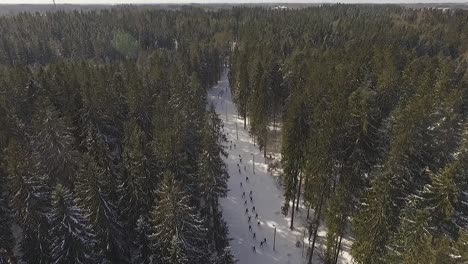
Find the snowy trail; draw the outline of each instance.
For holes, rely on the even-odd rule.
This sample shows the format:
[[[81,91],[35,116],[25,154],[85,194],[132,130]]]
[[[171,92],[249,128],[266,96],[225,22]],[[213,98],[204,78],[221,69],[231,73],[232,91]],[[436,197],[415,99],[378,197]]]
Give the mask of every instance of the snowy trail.
[[[298,228],[293,231],[289,230],[290,217],[283,216],[280,211],[283,200],[282,191],[271,175],[267,171],[267,166],[262,153],[253,143],[247,130],[243,130],[243,120],[237,118],[237,108],[232,101],[226,70],[220,81],[208,92],[209,102],[214,104],[217,112],[224,123],[224,131],[228,139],[227,148],[229,155],[225,161],[230,175],[228,186],[229,190],[226,198],[221,200],[224,218],[229,226],[232,252],[241,264],[305,263],[305,258],[301,257],[302,247],[297,248],[295,244],[297,240],[302,240],[303,230]],[[255,213],[252,213],[252,206],[255,206],[261,223],[258,227],[255,217]],[[253,230],[249,231],[248,217],[244,211],[247,207],[252,220],[251,225]],[[275,251],[273,251],[274,230],[276,225],[276,242]],[[260,243],[266,237],[267,245],[261,248]],[[253,190],[253,204],[249,198],[249,192]],[[242,198],[242,194],[245,190],[246,199]],[[236,122],[238,130],[238,140],[236,132]],[[255,231],[257,239],[252,239]],[[240,164],[239,154],[243,160]],[[257,250],[253,253],[253,245]],[[246,183],[246,176],[250,178]],[[247,206],[243,205],[247,199]],[[255,161],[255,166],[253,169],[253,161]],[[232,142],[232,148],[228,149]],[[239,186],[242,181],[243,187]]]

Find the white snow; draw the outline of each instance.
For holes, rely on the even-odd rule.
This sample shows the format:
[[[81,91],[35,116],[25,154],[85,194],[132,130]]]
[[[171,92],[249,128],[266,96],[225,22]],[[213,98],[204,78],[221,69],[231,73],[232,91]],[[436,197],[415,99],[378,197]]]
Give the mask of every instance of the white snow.
[[[226,198],[220,201],[223,209],[223,215],[229,227],[229,237],[233,239],[230,243],[232,252],[240,264],[267,264],[306,263],[306,254],[308,246],[308,234],[304,227],[305,219],[307,212],[303,207],[295,219],[295,230],[291,231],[289,227],[290,223],[290,214],[286,217],[280,213],[283,202],[283,192],[277,180],[277,176],[271,175],[267,170],[268,166],[261,151],[255,146],[247,130],[243,130],[243,120],[237,118],[237,107],[232,101],[227,74],[225,70],[220,81],[209,92],[208,96],[209,100],[215,107],[217,112],[224,123],[224,132],[228,139],[227,148],[229,155],[225,161],[227,165],[230,177],[228,184],[229,191]],[[340,255],[339,263],[351,263],[349,252],[350,241],[346,237],[343,241],[343,251]],[[319,255],[323,253],[322,245],[326,231],[322,225],[319,231],[319,239],[316,251]],[[247,200],[247,207],[252,218],[252,232],[249,231],[248,217],[245,213],[244,200]],[[256,207],[261,225],[257,226],[255,219],[255,213],[252,214],[252,206]],[[262,238],[267,238],[267,245],[260,249],[260,242]],[[303,246],[296,247],[296,241],[307,242],[303,253]],[[275,251],[273,251],[273,242],[275,226],[276,226],[276,242]],[[314,253],[314,263],[322,263],[319,256]],[[253,191],[253,205],[249,199],[250,189]],[[253,156],[255,161],[255,175],[253,171]],[[241,198],[244,190],[246,194],[246,199]],[[253,239],[253,232],[256,232],[256,239]],[[252,246],[256,246],[256,252],[253,252]],[[279,157],[279,153],[275,153],[274,157]],[[231,149],[229,149],[230,141],[232,141]],[[240,163],[239,155],[241,155],[242,163]],[[246,183],[246,176],[250,178]],[[243,188],[239,187],[242,181]],[[305,240],[303,239],[305,229]]]

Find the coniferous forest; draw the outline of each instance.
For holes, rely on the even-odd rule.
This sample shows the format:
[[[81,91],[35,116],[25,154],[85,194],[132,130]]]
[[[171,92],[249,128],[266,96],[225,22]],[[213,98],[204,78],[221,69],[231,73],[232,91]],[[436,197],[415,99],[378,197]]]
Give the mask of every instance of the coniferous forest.
[[[308,235],[312,245],[307,262],[311,263],[320,225],[326,227],[324,263],[337,263],[344,237],[353,237],[351,254],[355,263],[466,263],[468,257],[468,11],[406,8],[394,5],[325,5],[298,9],[275,9],[259,7],[233,7],[210,10],[199,7],[182,7],[171,10],[146,7],[122,6],[99,10],[28,13],[0,17],[0,263],[75,263],[230,264],[236,261],[229,247],[229,231],[218,202],[227,195],[229,176],[223,159],[228,155],[222,121],[212,106],[208,105],[207,92],[227,68],[233,97],[244,124],[267,158],[277,143],[273,138],[280,136],[282,188],[284,192],[283,214],[291,217],[290,228],[295,229],[295,213],[301,209],[310,212]]]

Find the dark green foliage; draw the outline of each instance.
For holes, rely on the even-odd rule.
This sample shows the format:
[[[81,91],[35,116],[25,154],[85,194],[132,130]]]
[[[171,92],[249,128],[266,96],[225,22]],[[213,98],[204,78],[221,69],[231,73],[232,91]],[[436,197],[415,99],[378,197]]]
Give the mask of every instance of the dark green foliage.
[[[207,109],[206,90],[219,79],[223,63],[228,62],[233,95],[241,116],[267,158],[281,137],[285,206],[293,215],[302,201],[313,213],[310,236],[316,242],[318,234],[311,229],[323,223],[327,228],[325,262],[337,263],[343,237],[353,233],[356,238],[351,250],[357,263],[449,263],[467,260],[467,220],[466,145],[461,132],[466,125],[468,31],[467,12],[459,10],[413,9],[387,5],[325,5],[317,7],[289,10],[239,7],[211,12],[194,7],[171,10],[134,7],[120,7],[82,12],[51,12],[46,15],[25,13],[0,17],[0,183],[9,186],[1,189],[0,216],[6,243],[0,245],[10,251],[13,244],[20,244],[23,261],[30,263],[50,263],[51,244],[59,240],[51,234],[47,214],[60,208],[78,206],[86,215],[82,220],[90,225],[89,234],[95,234],[95,253],[112,263],[152,263],[163,259],[168,263],[234,263],[228,248],[227,229],[217,199],[226,195],[228,177],[222,158],[225,154],[219,119],[212,108]],[[186,217],[192,228],[180,232],[187,245],[172,236],[178,222],[165,223],[165,217]],[[20,241],[11,242],[11,225],[22,229]],[[64,189],[52,199],[49,189],[58,184]],[[166,224],[170,227],[162,234],[159,227]],[[178,204],[183,209],[172,211]]]

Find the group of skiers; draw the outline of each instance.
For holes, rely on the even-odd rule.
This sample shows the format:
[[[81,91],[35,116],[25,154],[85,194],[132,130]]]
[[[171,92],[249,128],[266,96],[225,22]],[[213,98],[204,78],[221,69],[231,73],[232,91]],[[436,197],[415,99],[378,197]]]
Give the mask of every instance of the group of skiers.
[[[261,223],[258,218],[259,218],[258,213],[254,205],[253,196],[253,192],[254,191],[250,190],[249,195],[250,202],[252,205],[252,210],[251,208],[252,215],[250,215],[248,205],[248,201],[246,198],[246,193],[243,188],[244,188],[242,180],[240,183],[240,187],[242,191],[242,199],[246,199],[244,201],[245,211],[245,215],[247,215],[247,220],[248,224],[249,232],[253,232],[252,236],[253,240],[256,240],[256,234],[253,230],[251,224],[253,213],[255,213],[255,218],[257,222],[257,226],[260,226]],[[239,177],[242,173],[241,167],[242,163],[242,157],[239,153],[239,163],[237,163]],[[260,248],[263,248],[267,243],[267,239],[265,238],[260,241]],[[237,145],[230,140],[229,149],[232,150],[232,148],[236,149]],[[246,174],[245,179],[245,183],[249,184],[249,178]],[[255,243],[252,247],[252,252],[256,253]],[[224,95],[221,91],[218,95],[218,99]],[[243,165],[244,172],[247,170],[246,165]],[[224,134],[224,125],[222,125],[222,130]],[[227,136],[229,137],[229,132],[226,132]]]
[[[242,191],[242,195],[241,198],[244,199],[245,213],[246,216],[247,214],[247,220],[248,224],[249,232],[253,231],[251,223],[253,214],[255,213],[255,218],[257,222],[257,226],[260,226],[261,223],[258,218],[259,218],[258,213],[254,204],[253,197],[253,192],[254,191],[250,190],[249,195],[250,202],[252,205],[251,210],[252,216],[249,212],[248,201],[246,198],[246,192],[245,192],[243,183],[241,180],[240,185],[240,187]],[[241,171],[242,157],[243,156],[239,155],[239,160],[240,164],[238,163],[237,162],[237,166],[239,170],[239,176],[241,175]],[[260,248],[262,248],[266,245],[267,241],[265,237],[264,239],[260,241]],[[253,232],[252,236],[253,240],[256,240],[256,232]],[[255,254],[256,250],[256,249],[255,245],[252,246],[252,250]],[[249,179],[247,175],[244,182],[249,183]],[[246,171],[246,166],[244,166],[244,171]]]

